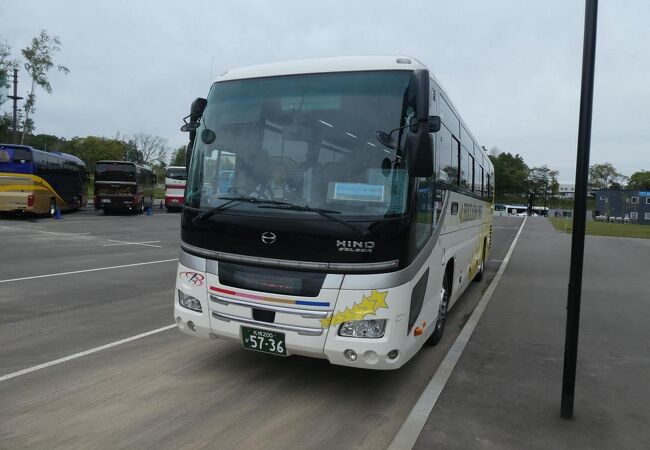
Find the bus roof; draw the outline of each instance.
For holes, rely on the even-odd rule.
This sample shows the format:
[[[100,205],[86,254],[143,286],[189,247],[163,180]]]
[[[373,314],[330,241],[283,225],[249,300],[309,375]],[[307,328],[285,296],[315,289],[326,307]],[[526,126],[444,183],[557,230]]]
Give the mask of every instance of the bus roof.
[[[242,79],[304,74],[339,72],[386,70],[406,70],[427,69],[424,65],[415,59],[407,56],[344,56],[339,57],[313,58],[263,64],[229,70],[217,78],[216,82]]]
[[[147,170],[152,170],[151,167],[143,164],[139,164],[135,162],[131,161],[115,160],[98,160],[100,161],[96,161],[96,165],[99,164],[126,164],[133,165],[137,167],[143,168]]]
[[[47,152],[40,150],[34,148],[30,146],[15,144],[0,144],[0,149],[20,149],[28,151],[34,154],[41,155],[45,155],[54,156],[64,160],[72,161],[85,167],[85,163],[81,159],[76,156],[70,154],[59,152]]]

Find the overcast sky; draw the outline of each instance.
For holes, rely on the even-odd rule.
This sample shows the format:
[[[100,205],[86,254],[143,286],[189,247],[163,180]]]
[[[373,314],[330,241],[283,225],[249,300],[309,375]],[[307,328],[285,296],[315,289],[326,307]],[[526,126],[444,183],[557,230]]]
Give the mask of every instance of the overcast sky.
[[[521,155],[530,166],[546,165],[560,171],[560,182],[572,182],[574,178],[584,11],[584,1],[481,0],[388,2],[380,1],[155,1],[65,1],[5,0],[0,4],[0,33],[13,48],[15,57],[42,28],[60,37],[64,48],[55,58],[70,69],[70,75],[51,73],[52,96],[39,91],[34,121],[38,132],[66,137],[96,135],[111,137],[142,131],[166,137],[173,148],[186,143],[187,136],[178,130],[193,98],[207,95],[211,79],[231,68],[296,58],[364,54],[405,54],[419,59],[435,73],[480,144]],[[610,162],[627,176],[639,169],[650,170],[650,2],[646,0],[600,0],[591,163]],[[21,95],[27,91],[27,79],[21,78]]]

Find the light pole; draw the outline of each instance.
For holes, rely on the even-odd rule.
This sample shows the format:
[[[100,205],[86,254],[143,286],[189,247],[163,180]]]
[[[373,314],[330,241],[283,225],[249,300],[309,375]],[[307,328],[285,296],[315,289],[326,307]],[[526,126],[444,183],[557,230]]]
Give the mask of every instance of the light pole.
[[[580,105],[576,171],[575,196],[571,253],[570,277],[567,304],[567,316],[561,406],[561,417],[570,420],[573,416],[576,371],[580,308],[586,219],[586,206],[592,115],[594,75],[598,0],[586,0],[583,51],[581,92]]]

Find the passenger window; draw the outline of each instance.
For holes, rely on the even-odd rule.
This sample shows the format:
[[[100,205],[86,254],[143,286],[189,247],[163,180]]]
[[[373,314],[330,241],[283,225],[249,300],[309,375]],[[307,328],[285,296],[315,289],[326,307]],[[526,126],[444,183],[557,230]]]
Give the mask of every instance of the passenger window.
[[[461,169],[460,174],[461,172],[460,186],[466,189],[471,190],[472,186],[473,158],[468,152],[467,150],[463,148],[461,154],[462,156],[460,165]]]

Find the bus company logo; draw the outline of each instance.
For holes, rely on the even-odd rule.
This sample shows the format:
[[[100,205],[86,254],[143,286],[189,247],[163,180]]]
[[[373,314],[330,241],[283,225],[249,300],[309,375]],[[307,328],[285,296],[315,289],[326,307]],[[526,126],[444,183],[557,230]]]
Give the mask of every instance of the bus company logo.
[[[277,237],[274,233],[270,232],[265,232],[261,235],[261,239],[264,244],[272,244],[276,242],[277,238]]]
[[[180,272],[179,277],[182,281],[195,286],[202,286],[204,283],[205,276],[195,272]]]
[[[341,240],[337,240],[336,245],[338,252],[372,253],[375,246],[375,241],[361,241]]]

